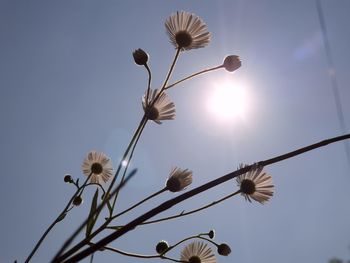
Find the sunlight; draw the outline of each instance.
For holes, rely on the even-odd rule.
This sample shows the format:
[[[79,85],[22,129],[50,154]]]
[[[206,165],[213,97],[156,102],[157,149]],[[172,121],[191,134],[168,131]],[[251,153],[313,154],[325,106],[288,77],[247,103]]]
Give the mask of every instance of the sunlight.
[[[247,110],[248,102],[247,98],[247,94],[245,86],[240,83],[226,81],[222,83],[216,83],[213,88],[213,90],[209,96],[208,102],[207,106],[209,111],[216,117],[221,120],[227,121],[232,120],[236,118],[244,118]]]

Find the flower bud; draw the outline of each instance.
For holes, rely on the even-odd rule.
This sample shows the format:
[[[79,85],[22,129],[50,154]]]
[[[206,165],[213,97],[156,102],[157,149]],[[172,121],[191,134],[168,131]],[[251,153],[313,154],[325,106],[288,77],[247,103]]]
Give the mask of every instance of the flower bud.
[[[217,250],[218,254],[222,255],[223,256],[228,256],[231,252],[231,248],[225,243],[223,243],[217,246]]]
[[[236,70],[241,67],[241,61],[239,57],[239,56],[234,55],[230,55],[225,58],[222,66],[227,70],[227,71],[232,72]]]
[[[215,230],[210,230],[208,234],[209,238],[212,239],[215,237]]]
[[[68,183],[72,183],[73,181],[71,175],[67,174],[64,176],[64,182]]]
[[[81,196],[76,196],[73,200],[73,205],[78,206],[82,204],[83,200]]]
[[[134,60],[137,65],[146,65],[148,61],[148,57],[149,57],[147,53],[141,49],[138,49],[133,52],[133,56]]]
[[[168,243],[166,242],[168,241],[163,240],[159,242],[158,243],[156,246],[156,250],[158,254],[161,254],[165,252],[169,247]]]

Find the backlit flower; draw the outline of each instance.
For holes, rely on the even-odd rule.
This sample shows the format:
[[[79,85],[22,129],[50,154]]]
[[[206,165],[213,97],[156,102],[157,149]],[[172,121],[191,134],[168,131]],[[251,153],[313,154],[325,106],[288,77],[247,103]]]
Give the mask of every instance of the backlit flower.
[[[177,168],[173,168],[166,182],[166,189],[172,192],[177,192],[182,190],[192,183],[192,172],[187,169],[183,170],[179,168],[175,167]]]
[[[180,260],[183,261],[191,263],[216,263],[216,259],[214,253],[213,255],[212,250],[206,243],[202,242],[194,241],[186,246],[182,251]]]
[[[171,42],[176,48],[180,48],[182,50],[187,50],[205,47],[210,41],[210,33],[208,32],[206,24],[202,20],[202,19],[194,14],[182,11],[171,15],[165,22],[165,26]]]
[[[104,153],[100,153],[95,151],[91,151],[84,160],[82,166],[83,173],[88,177],[91,173],[90,182],[93,183],[98,183],[107,182],[110,177],[112,176],[113,172],[111,161],[108,156],[107,157]]]
[[[249,171],[237,177],[236,180],[240,188],[241,194],[245,197],[246,201],[247,199],[250,203],[252,199],[262,204],[267,201],[273,196],[273,189],[274,187],[272,183],[272,177],[264,172],[262,166],[254,165]],[[244,167],[240,164],[240,168]]]
[[[167,94],[163,92],[158,98],[154,103],[154,101],[156,98],[158,94],[158,90],[156,89],[154,90],[150,90],[148,98],[148,102],[146,104],[146,93],[142,98],[142,105],[146,116],[149,120],[153,120],[155,122],[159,124],[161,124],[161,120],[171,120],[175,118],[175,104],[172,102]]]

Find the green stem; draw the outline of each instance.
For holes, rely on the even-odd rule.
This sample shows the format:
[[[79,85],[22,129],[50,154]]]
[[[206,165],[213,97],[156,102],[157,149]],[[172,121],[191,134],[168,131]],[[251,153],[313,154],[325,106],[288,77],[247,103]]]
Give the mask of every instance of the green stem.
[[[214,68],[205,69],[196,73],[190,75],[180,80],[175,82],[175,83],[169,85],[164,88],[165,90],[170,88],[182,82],[192,78],[199,75],[212,71],[219,69],[223,67],[223,65],[219,65],[221,66],[212,67]]]

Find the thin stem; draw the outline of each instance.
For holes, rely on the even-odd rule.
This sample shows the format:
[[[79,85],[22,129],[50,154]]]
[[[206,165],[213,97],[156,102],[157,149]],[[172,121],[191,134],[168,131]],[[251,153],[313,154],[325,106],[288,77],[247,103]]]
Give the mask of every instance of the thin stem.
[[[88,256],[92,253],[103,247],[122,236],[126,233],[136,228],[137,226],[156,215],[172,207],[177,204],[182,202],[196,195],[214,187],[230,180],[242,174],[247,172],[252,169],[253,165],[249,165],[242,168],[218,178],[211,181],[205,184],[193,189],[165,202],[154,208],[142,215],[133,220],[120,229],[103,238],[92,246],[80,252],[64,262],[76,262]],[[344,135],[332,138],[307,146],[285,154],[262,161],[258,162],[258,165],[265,166],[285,160],[326,145],[340,141],[350,139],[350,134]]]
[[[156,196],[162,193],[168,189],[164,188],[154,193],[137,203],[125,210],[111,217],[110,219],[113,220],[118,217],[126,213],[135,208],[143,203]]]
[[[104,196],[106,192],[105,191],[102,185],[98,183],[89,183],[85,186],[95,185],[99,187],[100,187],[101,191],[102,189],[103,195]]]
[[[145,119],[141,125],[140,129],[139,130],[134,143],[131,149],[129,157],[121,179],[120,184],[123,184],[126,174],[128,168],[130,164],[131,160],[133,156],[134,151],[144,129],[147,122],[147,119]],[[113,202],[111,211],[110,212],[110,218],[112,215],[112,213],[114,209],[116,202],[117,199],[119,194],[119,190],[115,193]]]
[[[170,88],[182,82],[192,78],[199,75],[212,71],[219,69],[223,67],[223,65],[219,65],[221,66],[212,67],[214,68],[205,69],[196,73],[190,75],[180,80],[175,82],[175,83],[169,85],[164,88],[165,90]]]
[[[62,259],[64,259],[66,254],[74,249],[76,249],[73,253],[78,250],[83,246],[87,244],[87,239],[82,240],[82,241],[70,250],[65,254],[60,257],[60,256],[65,250],[72,242],[76,236],[80,233],[87,224],[88,222],[88,217],[76,230],[65,242],[57,253],[53,258],[53,262],[60,262],[62,257]],[[112,196],[113,197],[116,192],[118,188],[122,188],[127,182],[130,179],[136,174],[133,170],[124,181],[124,183],[118,185],[117,189],[115,189],[107,200],[108,202]],[[101,203],[96,210],[97,210],[98,214],[103,208],[105,203]],[[97,229],[95,232],[91,234],[89,238],[93,238],[93,235],[96,235]],[[108,219],[104,224],[108,224],[109,223]],[[80,245],[80,247],[77,246]]]
[[[183,262],[185,261],[181,261],[167,257],[163,255],[145,255],[133,253],[123,251],[109,246],[105,246],[103,249],[109,250],[125,256],[140,258],[149,259],[154,258],[158,258],[170,260],[176,262]],[[90,242],[91,245],[94,245],[94,243]]]
[[[164,89],[165,89],[168,82],[172,73],[178,58],[181,51],[181,50],[182,49],[178,48],[175,55],[174,59],[171,65],[165,80],[162,86],[160,94]]]
[[[63,219],[68,211],[69,211],[73,208],[69,208],[73,201],[76,196],[77,196],[81,189],[83,189],[92,175],[92,171],[87,178],[82,186],[77,188],[76,192],[73,195],[63,210],[57,217],[50,225],[43,234],[25,261],[25,263],[28,263],[34,255],[37,250],[40,246],[42,242],[43,242],[47,235],[55,225]]]
[[[146,106],[148,106],[149,95],[151,87],[151,83],[152,75],[149,67],[146,63],[145,66],[145,67],[148,73],[148,84],[146,96]]]
[[[175,215],[159,219],[150,221],[147,221],[139,225],[144,225],[157,223],[160,222],[177,218],[189,215],[200,211],[206,209],[234,196],[240,193],[240,190],[237,191],[226,196],[207,205],[201,207],[197,209],[192,210],[187,212],[183,212],[177,215]]]

